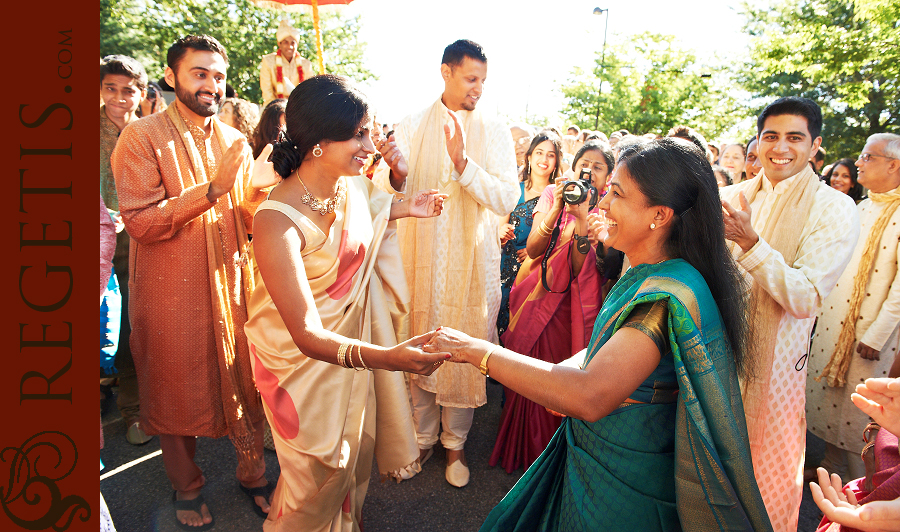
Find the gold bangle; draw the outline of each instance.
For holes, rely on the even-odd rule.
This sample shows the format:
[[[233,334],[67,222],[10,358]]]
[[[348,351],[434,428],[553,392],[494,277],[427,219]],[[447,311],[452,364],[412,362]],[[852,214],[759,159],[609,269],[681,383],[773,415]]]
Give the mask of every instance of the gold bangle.
[[[550,236],[552,233],[552,229],[548,227],[545,223],[545,220],[542,220],[540,227],[541,234],[545,236]]]
[[[362,371],[366,369],[364,362],[362,360],[360,346],[356,344],[358,359],[359,357],[360,365],[363,367],[358,367],[354,365],[353,369],[357,371]],[[352,364],[352,359],[353,345],[351,345],[350,352],[350,356],[351,362]]]
[[[497,346],[492,346],[485,354],[481,361],[479,368],[480,372],[485,376],[488,376],[488,370],[487,363],[489,358],[495,350]]]
[[[337,354],[337,358],[339,365],[345,368],[349,368],[346,363],[346,350],[350,343],[342,343],[339,348]]]
[[[365,370],[372,371],[372,368],[368,367],[365,363],[362,357],[361,350],[361,345],[357,345],[357,353],[360,363]]]

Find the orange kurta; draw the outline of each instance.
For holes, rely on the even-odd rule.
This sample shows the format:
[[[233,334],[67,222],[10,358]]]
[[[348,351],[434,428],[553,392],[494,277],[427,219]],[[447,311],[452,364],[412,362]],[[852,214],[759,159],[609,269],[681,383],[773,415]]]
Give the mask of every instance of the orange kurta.
[[[247,318],[241,266],[236,260],[240,254],[238,238],[245,229],[236,225],[233,210],[239,208],[246,232],[252,232],[252,214],[266,194],[249,186],[252,160],[248,157],[230,194],[223,195],[213,205],[207,198],[208,180],[191,162],[197,158],[187,152],[191,137],[180,134],[174,121],[180,118],[173,112],[163,112],[135,121],[122,131],[112,158],[120,209],[130,238],[129,283],[131,298],[129,308],[132,323],[131,346],[140,382],[141,425],[148,434],[219,437],[229,434],[228,420],[235,418],[253,423],[264,417],[253,379],[243,325]],[[229,388],[217,348],[207,249],[207,235],[202,214],[214,207],[224,258],[228,297],[232,304],[235,356],[233,372],[238,394],[222,393]],[[212,174],[223,155],[220,143],[229,146],[242,136],[239,132],[213,119],[213,135],[204,143]],[[234,394],[246,398],[243,404],[233,404]]]

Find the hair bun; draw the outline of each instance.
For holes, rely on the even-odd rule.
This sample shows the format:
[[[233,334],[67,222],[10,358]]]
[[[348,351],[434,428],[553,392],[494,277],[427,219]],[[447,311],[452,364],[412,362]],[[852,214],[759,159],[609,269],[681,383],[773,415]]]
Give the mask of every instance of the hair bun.
[[[302,157],[299,151],[290,139],[282,131],[277,141],[273,143],[273,150],[270,156],[275,172],[283,178],[287,178],[291,173],[299,167],[302,161]]]

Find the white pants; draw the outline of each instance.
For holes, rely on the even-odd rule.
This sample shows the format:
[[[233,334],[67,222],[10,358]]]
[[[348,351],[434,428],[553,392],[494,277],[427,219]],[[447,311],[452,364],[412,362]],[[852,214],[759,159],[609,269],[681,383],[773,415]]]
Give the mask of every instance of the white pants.
[[[410,390],[413,408],[413,415],[416,427],[418,445],[420,449],[429,449],[437,443],[439,430],[444,428],[440,435],[440,440],[445,450],[463,450],[473,420],[474,408],[461,408],[436,405],[435,394],[422,389],[413,381],[410,381]]]

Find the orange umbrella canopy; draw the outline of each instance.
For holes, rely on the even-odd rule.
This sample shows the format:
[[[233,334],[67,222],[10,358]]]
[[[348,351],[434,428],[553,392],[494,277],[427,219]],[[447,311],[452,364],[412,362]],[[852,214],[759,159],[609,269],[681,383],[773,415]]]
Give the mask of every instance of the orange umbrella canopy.
[[[351,3],[354,0],[251,0],[255,5],[278,10],[294,12],[311,12],[313,16],[314,27],[316,34],[316,46],[318,57],[319,73],[326,73],[323,58],[323,49],[320,25],[319,10],[319,6],[327,6],[335,8]]]

